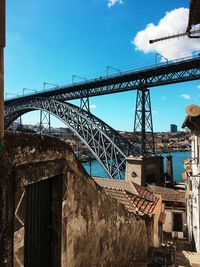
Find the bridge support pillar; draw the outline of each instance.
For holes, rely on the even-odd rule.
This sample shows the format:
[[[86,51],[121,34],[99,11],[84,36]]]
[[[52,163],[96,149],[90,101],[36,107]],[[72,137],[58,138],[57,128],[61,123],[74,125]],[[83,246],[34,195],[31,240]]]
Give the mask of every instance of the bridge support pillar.
[[[50,113],[48,112],[46,112],[42,110],[40,112],[40,134],[52,135],[51,134],[51,122]]]
[[[90,112],[89,97],[85,97],[87,98],[81,98],[80,101],[80,109],[83,109],[89,112]]]
[[[137,90],[136,107],[135,114],[134,129],[134,133],[139,137],[139,141],[141,145],[141,151],[140,151],[142,155],[153,154],[155,154],[155,147],[153,129],[152,115],[151,108],[150,92],[149,89],[143,88]]]

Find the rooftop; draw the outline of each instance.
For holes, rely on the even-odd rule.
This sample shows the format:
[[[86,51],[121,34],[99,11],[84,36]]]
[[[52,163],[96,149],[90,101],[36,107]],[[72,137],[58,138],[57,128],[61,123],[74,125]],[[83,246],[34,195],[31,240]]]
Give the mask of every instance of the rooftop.
[[[141,215],[152,215],[157,204],[159,200],[159,198],[157,197],[151,192],[149,190],[127,180],[121,180],[105,179],[101,178],[93,177],[94,181],[105,190],[106,193],[115,199],[120,203],[123,204],[126,209],[130,212]]]
[[[151,185],[150,185],[146,188],[150,191],[155,194],[160,195],[161,195],[162,200],[166,202],[178,202],[185,203],[185,191],[180,191],[169,188],[157,186]]]
[[[98,183],[101,187],[111,188],[112,189],[117,189],[126,190],[126,191],[136,195],[138,195],[138,193],[132,182],[127,180],[116,180],[108,178],[108,179],[101,178],[95,177],[92,178],[96,181],[94,182]]]

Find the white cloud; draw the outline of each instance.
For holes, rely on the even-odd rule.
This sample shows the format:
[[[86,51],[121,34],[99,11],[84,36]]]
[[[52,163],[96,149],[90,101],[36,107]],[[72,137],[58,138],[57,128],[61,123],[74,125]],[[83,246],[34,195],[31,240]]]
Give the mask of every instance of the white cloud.
[[[159,21],[158,25],[154,25],[153,23],[148,24],[144,30],[138,32],[132,42],[135,46],[136,49],[145,52],[143,53],[156,52],[160,54],[170,60],[187,56],[191,56],[193,51],[196,51],[200,49],[200,43],[198,39],[190,39],[187,37],[176,38],[174,39],[162,41],[151,44],[149,44],[149,40],[159,38],[166,36],[175,34],[185,32],[187,27],[189,10],[186,8],[178,8],[166,13],[164,17]]]
[[[118,3],[121,4],[123,4],[123,0],[108,0],[108,7],[111,7]]]
[[[182,94],[181,97],[187,100],[191,99],[190,98],[190,95],[188,94]]]
[[[92,104],[90,105],[90,109],[96,109],[96,105]]]
[[[200,89],[200,85],[198,85],[197,88]]]

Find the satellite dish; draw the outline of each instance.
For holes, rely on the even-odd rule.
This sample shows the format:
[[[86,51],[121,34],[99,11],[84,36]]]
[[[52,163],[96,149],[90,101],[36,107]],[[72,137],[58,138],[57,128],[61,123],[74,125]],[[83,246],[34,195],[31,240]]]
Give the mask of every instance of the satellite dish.
[[[196,105],[192,104],[192,105],[187,106],[186,111],[187,114],[192,117],[196,117],[200,115],[200,107]]]

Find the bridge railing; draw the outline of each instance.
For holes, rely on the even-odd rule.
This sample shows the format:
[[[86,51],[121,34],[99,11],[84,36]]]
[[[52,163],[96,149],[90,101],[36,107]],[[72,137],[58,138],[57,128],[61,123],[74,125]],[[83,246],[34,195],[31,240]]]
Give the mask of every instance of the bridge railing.
[[[89,84],[100,81],[104,81],[116,78],[117,77],[124,76],[130,74],[136,74],[142,71],[146,72],[146,71],[166,66],[167,67],[174,64],[186,62],[200,58],[200,53],[198,52],[189,56],[176,59],[168,60],[167,63],[163,61],[161,61],[158,63],[155,62],[154,64],[143,67],[136,68],[134,69],[121,71],[120,75],[115,73],[114,74],[104,75],[98,77],[87,79],[83,82],[84,81],[70,83],[68,84],[49,88],[44,90],[37,90],[37,93],[28,93],[23,95],[19,95],[16,99],[16,96],[12,96],[4,100],[12,100],[25,97],[27,96],[31,96],[43,94],[46,92],[52,92],[56,90],[70,88],[74,86],[79,86],[85,84]]]

